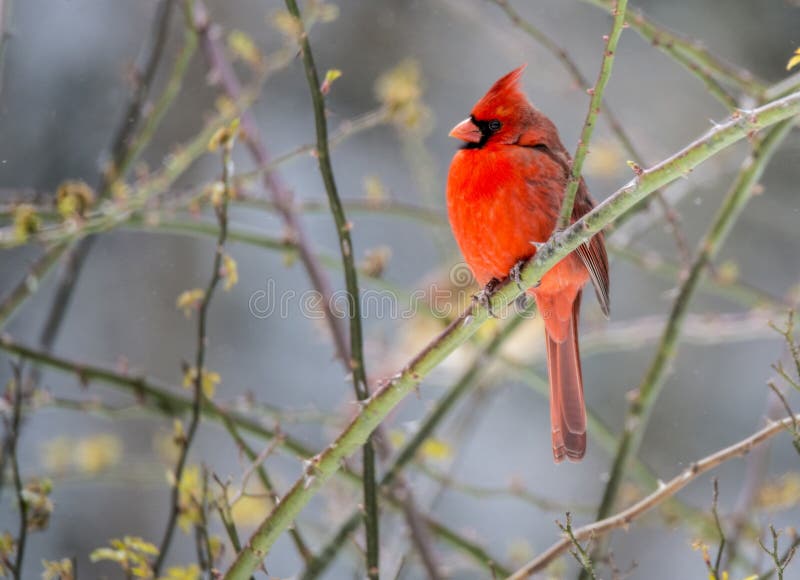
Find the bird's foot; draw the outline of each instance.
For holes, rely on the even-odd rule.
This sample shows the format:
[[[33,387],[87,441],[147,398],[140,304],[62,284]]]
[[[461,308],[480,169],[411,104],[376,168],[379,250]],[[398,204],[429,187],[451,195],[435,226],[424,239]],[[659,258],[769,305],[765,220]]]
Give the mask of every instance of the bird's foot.
[[[492,278],[481,291],[476,294],[475,298],[479,305],[480,305],[488,310],[490,317],[495,317],[491,304],[491,299],[500,285],[500,281],[496,278]]]
[[[509,278],[515,282],[517,286],[520,291],[525,291],[526,289],[522,284],[521,276],[521,272],[523,268],[527,262],[526,260],[520,260],[513,266],[509,272]]]

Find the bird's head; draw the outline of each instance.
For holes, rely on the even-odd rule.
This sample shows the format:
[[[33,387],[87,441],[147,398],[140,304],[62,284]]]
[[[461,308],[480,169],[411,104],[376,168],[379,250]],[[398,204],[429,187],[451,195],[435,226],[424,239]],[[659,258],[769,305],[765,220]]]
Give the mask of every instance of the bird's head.
[[[527,145],[529,141],[542,141],[546,145],[550,134],[555,132],[553,125],[545,116],[532,106],[520,87],[520,78],[527,65],[523,65],[499,79],[474,106],[469,117],[455,126],[448,135],[466,142],[465,148],[480,148],[487,144],[512,144]]]

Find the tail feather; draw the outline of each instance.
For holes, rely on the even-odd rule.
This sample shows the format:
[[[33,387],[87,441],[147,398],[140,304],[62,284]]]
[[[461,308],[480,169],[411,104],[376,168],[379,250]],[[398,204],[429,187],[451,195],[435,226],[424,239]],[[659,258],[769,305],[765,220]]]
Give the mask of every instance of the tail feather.
[[[572,461],[578,461],[583,458],[586,450],[586,417],[578,341],[578,324],[581,296],[579,292],[574,302],[571,319],[564,340],[560,342],[552,339],[547,332],[547,354],[551,401],[551,420],[553,451],[555,462],[561,462],[566,458]]]

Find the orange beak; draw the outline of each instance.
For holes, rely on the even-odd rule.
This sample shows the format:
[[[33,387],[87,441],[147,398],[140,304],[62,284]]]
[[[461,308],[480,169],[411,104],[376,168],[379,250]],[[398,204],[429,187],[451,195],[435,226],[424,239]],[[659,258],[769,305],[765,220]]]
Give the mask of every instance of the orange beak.
[[[475,143],[479,143],[483,137],[482,133],[478,126],[469,118],[467,118],[454,127],[449,134],[449,136],[468,142]]]

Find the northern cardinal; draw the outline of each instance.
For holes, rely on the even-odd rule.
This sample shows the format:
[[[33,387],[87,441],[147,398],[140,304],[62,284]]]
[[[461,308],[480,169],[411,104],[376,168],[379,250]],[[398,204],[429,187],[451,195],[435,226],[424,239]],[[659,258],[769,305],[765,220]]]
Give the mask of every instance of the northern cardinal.
[[[449,218],[456,241],[476,280],[489,289],[536,252],[536,244],[547,241],[556,227],[572,162],[551,120],[529,103],[518,84],[524,65],[498,80],[473,108],[470,117],[455,126],[449,135],[467,142],[453,157],[447,184],[447,201]],[[601,232],[551,269],[529,293],[534,296],[545,326],[551,401],[551,420],[553,455],[557,463],[564,460],[579,461],[586,451],[586,417],[578,341],[578,325],[582,288],[591,279],[602,311],[609,316],[609,280],[607,256]],[[571,216],[573,222],[591,210],[594,204],[582,179]]]

